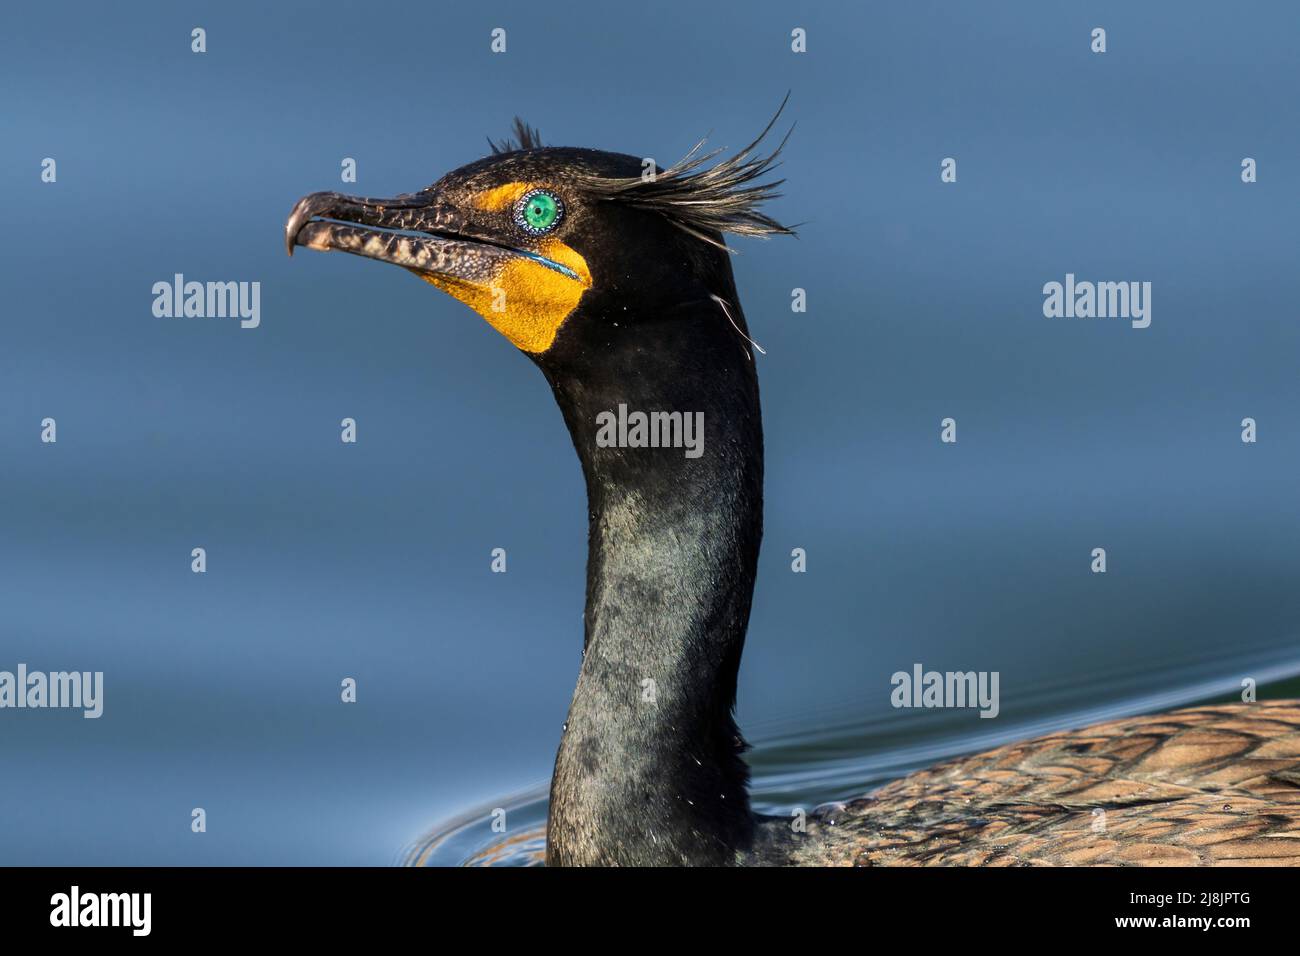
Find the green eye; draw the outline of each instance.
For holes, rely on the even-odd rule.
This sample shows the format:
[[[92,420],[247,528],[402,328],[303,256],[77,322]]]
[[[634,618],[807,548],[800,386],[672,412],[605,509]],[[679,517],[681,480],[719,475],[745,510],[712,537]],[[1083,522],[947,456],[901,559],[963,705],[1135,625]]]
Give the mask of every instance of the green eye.
[[[563,202],[554,194],[544,190],[532,190],[521,197],[516,206],[514,220],[519,227],[531,235],[539,235],[550,231],[558,224],[563,214]]]

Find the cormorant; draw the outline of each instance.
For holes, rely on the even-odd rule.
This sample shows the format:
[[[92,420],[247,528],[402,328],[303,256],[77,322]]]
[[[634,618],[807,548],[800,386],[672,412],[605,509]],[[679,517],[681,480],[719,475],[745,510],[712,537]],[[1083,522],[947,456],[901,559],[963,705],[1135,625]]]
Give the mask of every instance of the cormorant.
[[[286,223],[286,245],[343,251],[399,265],[472,307],[542,369],[574,442],[588,488],[589,528],[584,654],[550,787],[547,864],[1118,863],[1300,863],[1300,706],[1291,702],[1195,708],[1161,716],[1127,719],[1017,744],[913,774],[855,802],[809,817],[802,833],[786,818],[760,818],[750,810],[745,747],[732,714],[762,532],[763,445],[756,366],[723,235],[770,236],[793,232],[760,210],[779,182],[764,181],[781,147],[766,156],[757,151],[776,118],[752,144],[727,159],[696,147],[680,164],[645,176],[641,158],[589,149],[542,147],[534,131],[516,120],[516,141],[493,144],[493,155],[452,172],[424,190],[392,199],[355,198],[324,191],[300,199]],[[601,416],[656,413],[671,439],[674,413],[703,416],[703,453],[691,458],[671,441],[634,441],[629,431],[601,440]]]

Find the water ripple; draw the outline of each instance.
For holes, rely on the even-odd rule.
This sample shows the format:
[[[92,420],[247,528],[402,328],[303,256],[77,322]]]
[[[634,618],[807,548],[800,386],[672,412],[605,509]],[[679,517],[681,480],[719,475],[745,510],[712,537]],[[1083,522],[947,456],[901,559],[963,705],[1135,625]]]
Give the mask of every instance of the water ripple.
[[[1014,706],[1004,706],[999,720],[982,720],[969,710],[892,711],[884,715],[862,717],[860,700],[825,704],[793,717],[758,722],[749,730],[754,748],[748,756],[753,773],[752,796],[756,811],[783,814],[798,806],[809,808],[825,802],[853,797],[925,766],[1014,741],[1118,718],[1219,700],[1238,700],[1242,677],[1255,679],[1260,699],[1300,694],[1294,683],[1300,676],[1300,652],[1293,650],[1165,665],[1155,672],[1135,672],[1131,667],[1091,675],[1087,681],[1047,680],[1015,690]],[[541,782],[489,806],[478,807],[438,825],[403,851],[401,863],[416,866],[529,866],[543,863],[548,784]],[[505,808],[506,832],[493,832],[493,808]]]

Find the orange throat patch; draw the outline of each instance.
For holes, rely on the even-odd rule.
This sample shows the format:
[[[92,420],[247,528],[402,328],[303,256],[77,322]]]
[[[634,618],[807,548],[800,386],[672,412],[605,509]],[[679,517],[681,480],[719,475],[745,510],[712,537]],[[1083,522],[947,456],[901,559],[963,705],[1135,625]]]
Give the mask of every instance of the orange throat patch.
[[[485,283],[434,275],[420,275],[423,279],[472,308],[517,347],[529,353],[542,353],[550,347],[563,323],[577,306],[582,296],[593,283],[585,259],[568,245],[550,238],[539,245],[539,253],[573,272],[577,278],[571,278],[539,262],[522,256],[510,259]]]

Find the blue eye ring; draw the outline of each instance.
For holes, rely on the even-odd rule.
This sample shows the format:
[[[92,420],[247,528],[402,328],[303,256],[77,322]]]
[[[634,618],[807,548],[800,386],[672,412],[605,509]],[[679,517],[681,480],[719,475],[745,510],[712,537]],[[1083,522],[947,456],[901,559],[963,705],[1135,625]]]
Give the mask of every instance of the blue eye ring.
[[[559,196],[549,190],[539,188],[530,190],[516,201],[513,212],[513,221],[520,230],[531,236],[539,236],[547,234],[555,230],[563,219],[565,207]]]

